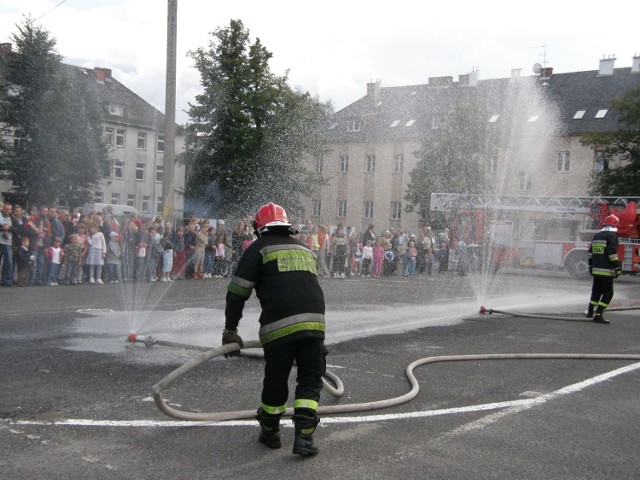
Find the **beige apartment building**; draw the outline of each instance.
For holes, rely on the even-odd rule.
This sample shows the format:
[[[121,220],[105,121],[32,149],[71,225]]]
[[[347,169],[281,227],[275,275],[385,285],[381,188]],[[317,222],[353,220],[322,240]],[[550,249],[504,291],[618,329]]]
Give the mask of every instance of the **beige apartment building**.
[[[587,196],[590,176],[594,170],[615,166],[599,152],[580,144],[581,136],[587,132],[619,129],[617,113],[611,110],[611,99],[622,95],[627,89],[640,83],[640,57],[635,56],[631,67],[615,68],[615,58],[602,58],[598,70],[567,73],[553,73],[553,68],[536,66],[536,74],[522,77],[520,69],[513,70],[508,78],[479,80],[477,72],[460,76],[457,82],[451,77],[429,78],[426,84],[383,88],[379,82],[367,84],[366,95],[334,114],[325,133],[328,152],[321,158],[310,159],[312,169],[331,179],[328,185],[317,189],[305,205],[307,216],[314,223],[350,225],[362,233],[372,222],[379,231],[390,227],[415,232],[424,224],[423,211],[405,212],[405,195],[410,179],[409,173],[417,164],[416,152],[423,143],[436,140],[441,128],[441,118],[472,91],[486,107],[486,120],[492,128],[501,129],[502,139],[497,155],[485,162],[495,193],[508,195],[545,196]],[[474,194],[486,192],[459,192]]]
[[[103,110],[103,120],[104,138],[109,148],[110,174],[104,178],[90,200],[100,203],[125,205],[136,208],[143,217],[152,217],[162,212],[163,208],[164,148],[164,115],[158,110],[114,78],[109,68],[88,68],[65,65],[66,74],[84,83],[90,93],[95,96]],[[175,217],[181,218],[184,210],[184,201],[181,193],[184,188],[185,174],[183,165],[177,163],[174,172],[174,207]],[[8,56],[12,54],[11,43],[0,44],[0,74]],[[175,143],[176,157],[183,152],[185,147],[184,135],[176,134]],[[0,193],[10,192],[12,185],[5,181],[0,181]],[[72,208],[83,205],[68,205]],[[4,85],[5,90],[11,86]]]

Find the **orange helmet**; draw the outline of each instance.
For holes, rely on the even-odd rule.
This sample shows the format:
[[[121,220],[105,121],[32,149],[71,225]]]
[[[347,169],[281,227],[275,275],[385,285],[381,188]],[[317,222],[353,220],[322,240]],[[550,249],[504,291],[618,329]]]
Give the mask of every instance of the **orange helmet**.
[[[282,226],[285,227],[292,227],[284,208],[271,202],[259,208],[255,217],[255,227],[259,232],[268,227]]]
[[[619,221],[618,217],[612,214],[605,218],[603,224],[606,226],[616,227],[619,225]]]

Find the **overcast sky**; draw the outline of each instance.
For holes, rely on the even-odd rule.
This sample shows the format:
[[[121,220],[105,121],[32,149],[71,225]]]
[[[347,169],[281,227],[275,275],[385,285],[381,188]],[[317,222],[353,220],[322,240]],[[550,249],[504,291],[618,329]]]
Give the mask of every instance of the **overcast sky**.
[[[602,3],[553,0],[521,2],[462,0],[353,1],[229,0],[225,2],[206,0],[178,0],[178,29],[177,122],[184,123],[188,118],[184,111],[200,90],[198,73],[186,52],[208,45],[211,31],[229,25],[230,19],[240,19],[273,55],[271,67],[273,73],[283,75],[288,69],[291,86],[298,86],[325,101],[332,101],[337,111],[366,94],[366,82],[380,80],[383,87],[426,83],[429,76],[459,76],[478,69],[480,79],[509,77],[513,68],[522,68],[522,75],[530,75],[534,64],[547,62],[557,72],[597,70],[601,57],[616,55],[616,67],[630,67],[634,55],[640,54],[639,18],[640,2],[636,0],[611,0]],[[30,14],[56,38],[59,52],[67,63],[91,68],[95,66],[111,68],[115,78],[160,110],[164,111],[167,2],[163,0],[0,0],[0,42],[8,42],[25,15]]]

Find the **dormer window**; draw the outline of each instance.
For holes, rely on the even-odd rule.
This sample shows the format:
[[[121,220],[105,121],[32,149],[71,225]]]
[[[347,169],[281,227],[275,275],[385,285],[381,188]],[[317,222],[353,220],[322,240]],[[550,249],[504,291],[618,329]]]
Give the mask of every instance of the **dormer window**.
[[[108,108],[109,114],[116,116],[123,116],[124,112],[124,107],[121,105],[113,104],[109,104]]]
[[[347,120],[347,131],[350,132],[356,132],[360,131],[361,126],[361,122],[360,119],[353,118],[355,119],[351,119]]]

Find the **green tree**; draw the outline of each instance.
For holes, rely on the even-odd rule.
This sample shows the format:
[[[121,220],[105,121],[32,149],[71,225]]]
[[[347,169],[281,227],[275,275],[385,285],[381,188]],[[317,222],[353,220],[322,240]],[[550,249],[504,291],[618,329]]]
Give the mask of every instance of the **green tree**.
[[[620,129],[612,132],[592,133],[586,134],[581,141],[585,145],[589,145],[603,154],[603,163],[615,159],[619,160],[619,165],[612,168],[605,168],[592,174],[590,185],[591,194],[605,196],[637,196],[640,192],[640,85],[628,89],[621,98],[616,98],[612,100],[611,108],[619,112],[619,121]]]
[[[221,217],[245,214],[254,210],[256,206],[269,201],[280,203],[293,213],[300,213],[301,198],[309,194],[315,182],[323,181],[307,169],[304,157],[321,155],[322,147],[320,133],[329,112],[329,106],[322,104],[307,94],[287,86],[287,76],[280,77],[270,73],[269,62],[272,56],[257,38],[253,44],[249,38],[249,32],[239,20],[232,20],[227,28],[219,28],[213,34],[208,49],[199,48],[190,54],[200,72],[203,91],[189,109],[190,121],[187,138],[187,151],[184,157],[188,174],[185,193],[192,203],[198,203],[210,213]]]
[[[480,193],[488,191],[487,162],[494,154],[495,145],[487,121],[487,115],[475,92],[470,89],[456,98],[447,114],[441,118],[440,128],[433,131],[423,142],[420,149],[415,154],[418,159],[416,167],[409,173],[410,179],[404,198],[407,202],[405,208],[407,212],[418,211],[425,222],[439,228],[444,227],[446,222],[442,214],[433,215],[429,210],[431,193],[443,192],[450,193]]]
[[[18,32],[11,37],[18,51],[9,57],[6,67],[5,81],[9,86],[9,93],[0,105],[0,121],[4,141],[0,150],[0,171],[3,178],[11,181],[15,192],[27,203],[47,203],[57,201],[64,204],[76,205],[87,199],[90,191],[108,171],[108,152],[102,138],[100,111],[95,99],[89,94],[81,80],[74,73],[76,69],[62,64],[62,58],[56,51],[56,43],[47,30],[35,24],[32,19],[27,18],[23,24],[17,26]]]

